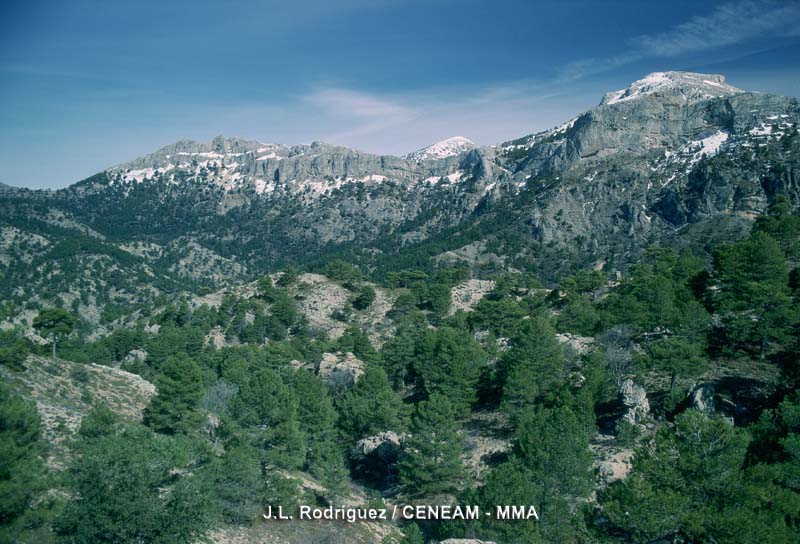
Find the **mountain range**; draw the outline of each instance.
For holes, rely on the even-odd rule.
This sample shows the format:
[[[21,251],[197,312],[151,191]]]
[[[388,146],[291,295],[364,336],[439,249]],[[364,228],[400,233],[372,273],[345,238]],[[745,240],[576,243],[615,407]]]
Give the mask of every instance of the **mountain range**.
[[[799,204],[800,101],[796,98],[743,91],[725,82],[724,76],[683,72],[657,72],[605,96],[599,105],[552,129],[490,146],[480,146],[462,137],[453,137],[402,157],[372,154],[324,143],[288,146],[219,136],[210,142],[180,141],[56,191],[0,188],[0,224],[4,225],[1,261],[8,265],[5,289],[34,289],[48,269],[39,260],[82,259],[77,268],[95,271],[101,253],[102,271],[75,275],[61,287],[71,291],[70,282],[97,282],[111,271],[125,270],[159,289],[176,289],[190,281],[202,287],[243,279],[293,263],[311,267],[340,255],[378,276],[394,269],[421,266],[431,258],[464,261],[474,269],[526,269],[536,271],[546,282],[569,270],[591,266],[611,273],[622,270],[652,244],[705,249],[718,242],[740,237],[776,194],[786,195],[795,207]],[[81,253],[55,251],[66,243],[83,248]]]

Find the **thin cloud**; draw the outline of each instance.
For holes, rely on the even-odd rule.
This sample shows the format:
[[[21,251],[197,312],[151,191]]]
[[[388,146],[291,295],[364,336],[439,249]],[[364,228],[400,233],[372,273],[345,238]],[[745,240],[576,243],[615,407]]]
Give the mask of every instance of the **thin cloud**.
[[[331,134],[327,138],[333,141],[349,141],[356,137],[368,135],[412,122],[418,118],[420,114],[415,108],[384,97],[347,89],[337,88],[330,88],[316,91],[305,96],[304,101],[319,110],[320,114],[333,119],[340,126],[348,127],[344,130]]]
[[[637,37],[631,40],[629,50],[611,57],[582,59],[567,64],[560,70],[558,80],[567,81],[604,72],[638,61],[657,58],[672,58],[684,55],[703,52],[723,47],[738,45],[763,36],[793,37],[800,34],[800,2],[791,2],[768,0],[743,0],[722,5],[707,15],[694,17],[665,32]]]
[[[492,144],[554,126],[563,121],[564,109],[580,111],[583,106],[553,105],[565,97],[567,90],[527,80],[485,86],[451,87],[386,95],[359,90],[342,88],[319,89],[302,97],[297,105],[293,119],[305,120],[308,126],[314,127],[315,139],[357,148],[370,152],[404,154],[440,139],[460,134],[482,144]]]
[[[369,94],[341,88],[333,88],[317,91],[306,96],[305,100],[313,105],[339,115],[369,119],[390,117],[397,118],[407,118],[417,115],[413,109],[384,98],[380,98]]]

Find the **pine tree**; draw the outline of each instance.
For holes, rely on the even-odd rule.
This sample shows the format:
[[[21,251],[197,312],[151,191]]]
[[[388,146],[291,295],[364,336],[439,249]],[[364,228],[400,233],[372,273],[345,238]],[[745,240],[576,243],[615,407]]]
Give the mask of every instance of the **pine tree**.
[[[787,258],[796,263],[800,256],[800,216],[792,214],[792,204],[785,195],[778,195],[769,206],[766,214],[757,217],[753,228],[753,232],[762,232],[767,234],[777,241]]]
[[[611,293],[605,304],[616,323],[630,325],[641,331],[648,332],[665,329],[691,339],[702,337],[706,333],[710,318],[704,307],[695,297],[694,289],[698,280],[704,273],[702,261],[690,253],[677,254],[670,248],[650,247],[647,252],[648,261],[633,266],[630,273],[620,286]]]
[[[362,286],[357,295],[352,299],[352,306],[358,310],[365,310],[375,301],[376,293],[372,287],[368,286]]]
[[[526,414],[520,422],[515,441],[514,454],[521,464],[526,467],[543,486],[555,494],[578,497],[589,493],[591,486],[591,457],[587,435],[579,417],[567,405],[551,408],[538,408]]]
[[[486,354],[478,343],[467,332],[449,327],[442,327],[437,332],[432,357],[416,359],[415,368],[420,377],[423,389],[428,396],[439,394],[446,396],[452,402],[455,417],[463,417],[467,415],[477,396],[476,386],[482,369],[486,362]]]
[[[707,366],[707,362],[704,356],[702,346],[692,343],[680,338],[661,338],[646,344],[646,356],[644,361],[647,368],[659,370],[670,375],[670,393],[674,390],[677,378],[698,376],[704,372]]]
[[[520,422],[514,449],[515,459],[525,470],[531,482],[535,482],[536,493],[533,503],[537,508],[540,519],[540,531],[547,542],[564,542],[573,540],[581,522],[576,505],[591,492],[592,484],[592,461],[587,434],[580,418],[567,405],[553,408],[540,408],[526,414]]]
[[[207,476],[212,484],[213,499],[224,520],[228,523],[236,525],[248,524],[255,520],[264,507],[266,490],[264,480],[256,449],[246,446],[228,448],[224,456],[211,467],[211,474]]]
[[[518,419],[525,410],[538,400],[555,391],[562,383],[564,364],[562,349],[555,337],[555,331],[544,318],[535,317],[521,322],[519,329],[511,341],[511,346],[500,361],[500,374],[503,381],[502,406],[514,419]]]
[[[185,355],[177,355],[167,359],[163,366],[162,373],[156,378],[156,394],[151,400],[144,412],[144,420],[145,424],[155,430],[166,434],[187,433],[197,428],[203,422],[203,416],[198,407],[199,402],[204,392],[204,387],[200,368],[194,360]]]
[[[70,464],[67,481],[72,499],[67,504],[55,524],[55,531],[70,542],[146,542],[175,544],[194,542],[209,528],[216,513],[210,506],[208,490],[200,475],[182,475],[194,459],[184,444],[171,437],[156,435],[142,426],[132,426],[114,434],[85,442],[76,450],[82,452]]]
[[[402,431],[405,427],[405,411],[402,400],[397,393],[392,390],[387,376],[384,370],[377,366],[368,365],[364,373],[358,380],[351,390],[346,393],[337,407],[340,415],[339,423],[340,427],[348,436],[353,441],[385,431]]]
[[[296,372],[292,379],[292,386],[298,401],[297,417],[300,429],[307,441],[306,469],[329,489],[337,490],[347,478],[342,452],[337,440],[337,414],[325,384],[315,375],[302,369]]]
[[[524,466],[518,462],[510,461],[502,464],[490,471],[486,479],[486,483],[473,494],[469,494],[460,503],[465,504],[480,504],[482,511],[493,511],[497,505],[530,505],[537,508],[537,514],[540,507],[537,503],[541,492],[541,486]],[[510,522],[487,517],[468,527],[463,528],[458,534],[462,536],[472,536],[476,534],[480,538],[498,542],[525,543],[539,543],[544,542],[541,536],[539,520],[517,520]]]
[[[770,504],[782,494],[768,481],[762,481],[762,487],[756,493],[767,500],[756,499],[753,510],[741,506],[757,497],[746,498],[733,494],[743,490],[739,484],[750,438],[747,432],[720,418],[709,418],[693,409],[678,415],[674,430],[662,428],[652,443],[640,448],[634,457],[633,471],[626,479],[614,483],[599,496],[599,502],[611,527],[625,531],[633,541],[649,541],[662,540],[683,533],[692,541],[713,542],[750,542],[763,541],[790,542],[783,537],[774,540],[752,540],[743,535],[753,529],[728,536],[730,522],[737,517],[748,516],[752,525],[760,526],[758,510],[772,508]],[[733,510],[727,514],[728,504]]]
[[[33,321],[33,327],[41,334],[50,339],[52,350],[52,357],[56,358],[56,351],[57,343],[64,337],[68,335],[73,331],[75,324],[75,318],[68,312],[61,308],[49,308],[41,311]]]
[[[455,414],[451,403],[444,395],[434,394],[429,399],[418,404],[412,419],[411,436],[405,443],[404,453],[399,462],[399,478],[409,493],[415,495],[425,495],[452,492],[463,485],[466,475],[461,459],[463,444],[454,418]]]
[[[32,501],[43,488],[45,472],[45,467],[41,456],[44,452],[44,444],[40,439],[40,422],[34,405],[14,395],[4,383],[0,382],[0,540],[8,536],[10,541],[16,540],[6,531],[11,531],[10,524],[21,517],[31,507]]]
[[[436,341],[436,332],[430,328],[424,315],[420,312],[414,312],[405,317],[398,325],[395,335],[384,344],[381,350],[382,365],[389,377],[394,387],[399,389],[408,383],[413,383],[417,376],[416,369],[424,365],[423,362],[432,359]]]
[[[21,370],[25,367],[23,364],[30,352],[30,342],[22,335],[21,331],[12,329],[5,331],[0,331],[0,365],[16,370]]]
[[[238,394],[231,402],[231,412],[254,446],[261,451],[262,461],[286,468],[301,468],[306,462],[306,442],[297,420],[298,401],[292,389],[287,386],[276,372],[270,369],[262,369],[255,373],[241,388]]]
[[[789,286],[789,270],[783,253],[775,240],[765,232],[755,232],[751,237],[735,244],[719,247],[715,254],[716,293],[712,293],[714,304],[722,320],[722,326],[728,338],[735,346],[753,351],[764,358],[773,342],[779,342],[787,339],[790,326],[796,319],[791,303],[791,292]]]

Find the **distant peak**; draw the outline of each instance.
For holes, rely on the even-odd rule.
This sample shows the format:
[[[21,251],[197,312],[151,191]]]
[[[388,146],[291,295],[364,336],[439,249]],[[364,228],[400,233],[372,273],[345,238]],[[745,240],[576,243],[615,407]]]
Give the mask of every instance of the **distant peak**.
[[[634,100],[647,96],[657,94],[671,94],[683,96],[689,103],[743,92],[742,90],[726,83],[724,75],[674,71],[654,72],[634,82],[627,88],[607,93],[601,101],[601,105],[607,105]]]
[[[441,141],[411,153],[406,158],[418,161],[434,159],[439,159],[457,155],[470,149],[477,147],[475,143],[468,139],[462,136],[455,136]]]

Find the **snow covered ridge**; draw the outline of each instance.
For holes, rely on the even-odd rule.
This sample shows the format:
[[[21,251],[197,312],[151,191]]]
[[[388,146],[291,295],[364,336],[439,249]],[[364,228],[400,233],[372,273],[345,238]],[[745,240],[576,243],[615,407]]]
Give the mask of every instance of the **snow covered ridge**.
[[[675,179],[689,174],[694,167],[701,159],[713,157],[721,152],[739,148],[754,150],[755,148],[767,146],[769,142],[778,140],[797,127],[797,123],[793,122],[788,114],[773,113],[766,117],[766,120],[737,132],[730,132],[721,129],[703,138],[690,141],[673,150],[666,150],[664,156],[651,167],[652,172],[665,175],[672,174],[661,183],[662,188]],[[752,159],[756,159],[756,155],[751,153]]]
[[[475,143],[465,137],[459,136],[455,136],[408,154],[406,158],[413,161],[433,160],[445,158],[458,155],[463,152],[478,147]]]
[[[699,140],[690,141],[674,151],[667,150],[664,157],[656,166],[651,169],[655,172],[662,172],[667,169],[676,170],[671,177],[662,184],[662,188],[678,176],[679,171],[683,170],[683,174],[688,174],[697,162],[698,162],[704,157],[710,158],[718,154],[720,150],[729,140],[730,134],[722,129],[706,137]]]
[[[610,105],[634,100],[657,93],[669,93],[681,96],[688,102],[694,102],[744,92],[740,89],[726,83],[724,76],[716,74],[705,74],[686,72],[669,72],[654,72],[635,82],[625,89],[606,93],[600,105]]]

